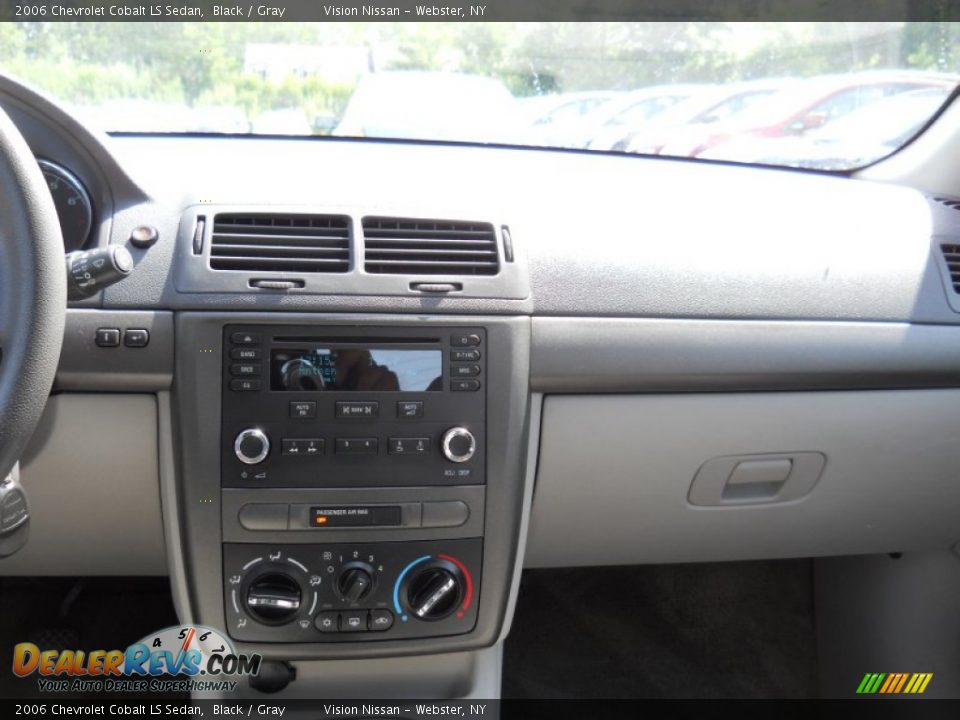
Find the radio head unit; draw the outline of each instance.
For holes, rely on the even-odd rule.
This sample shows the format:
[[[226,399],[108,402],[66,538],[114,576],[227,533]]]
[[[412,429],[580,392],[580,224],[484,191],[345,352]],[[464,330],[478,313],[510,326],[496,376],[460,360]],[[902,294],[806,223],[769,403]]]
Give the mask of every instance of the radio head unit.
[[[400,327],[228,325],[223,333],[221,485],[225,487],[346,487],[461,485],[485,483],[486,363],[490,352],[483,327]]]

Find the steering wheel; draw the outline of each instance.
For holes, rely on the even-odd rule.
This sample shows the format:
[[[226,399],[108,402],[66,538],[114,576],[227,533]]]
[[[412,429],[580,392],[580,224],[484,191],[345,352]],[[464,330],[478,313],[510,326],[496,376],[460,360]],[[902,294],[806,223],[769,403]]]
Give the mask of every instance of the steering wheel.
[[[38,165],[26,142],[8,116],[0,108],[0,483],[6,478],[21,455],[41,416],[55,376],[63,339],[66,314],[66,279],[63,242],[55,207]]]

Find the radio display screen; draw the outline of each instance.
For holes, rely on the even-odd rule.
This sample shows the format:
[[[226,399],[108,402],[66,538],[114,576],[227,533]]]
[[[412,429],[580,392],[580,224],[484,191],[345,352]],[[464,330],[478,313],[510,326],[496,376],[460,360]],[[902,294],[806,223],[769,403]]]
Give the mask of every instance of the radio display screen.
[[[442,350],[347,348],[320,348],[272,349],[270,359],[271,389],[275,391],[389,391],[414,392],[442,390]]]

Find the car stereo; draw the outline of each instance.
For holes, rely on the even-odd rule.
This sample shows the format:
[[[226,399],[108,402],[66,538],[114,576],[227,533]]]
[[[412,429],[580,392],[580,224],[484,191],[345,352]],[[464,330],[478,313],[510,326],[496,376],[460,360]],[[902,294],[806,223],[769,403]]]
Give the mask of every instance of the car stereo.
[[[221,485],[225,487],[353,487],[483,484],[485,468],[485,368],[488,355],[485,330],[477,327],[383,328],[229,325],[223,334]]]

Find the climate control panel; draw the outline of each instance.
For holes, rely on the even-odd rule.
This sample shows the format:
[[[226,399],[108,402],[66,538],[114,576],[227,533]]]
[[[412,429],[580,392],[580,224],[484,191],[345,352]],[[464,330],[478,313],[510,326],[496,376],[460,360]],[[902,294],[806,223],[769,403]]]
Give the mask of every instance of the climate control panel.
[[[480,537],[442,541],[304,545],[224,544],[224,598],[228,632],[232,638],[243,641],[286,642],[345,642],[420,638],[462,634],[471,631],[476,623],[482,548]]]

